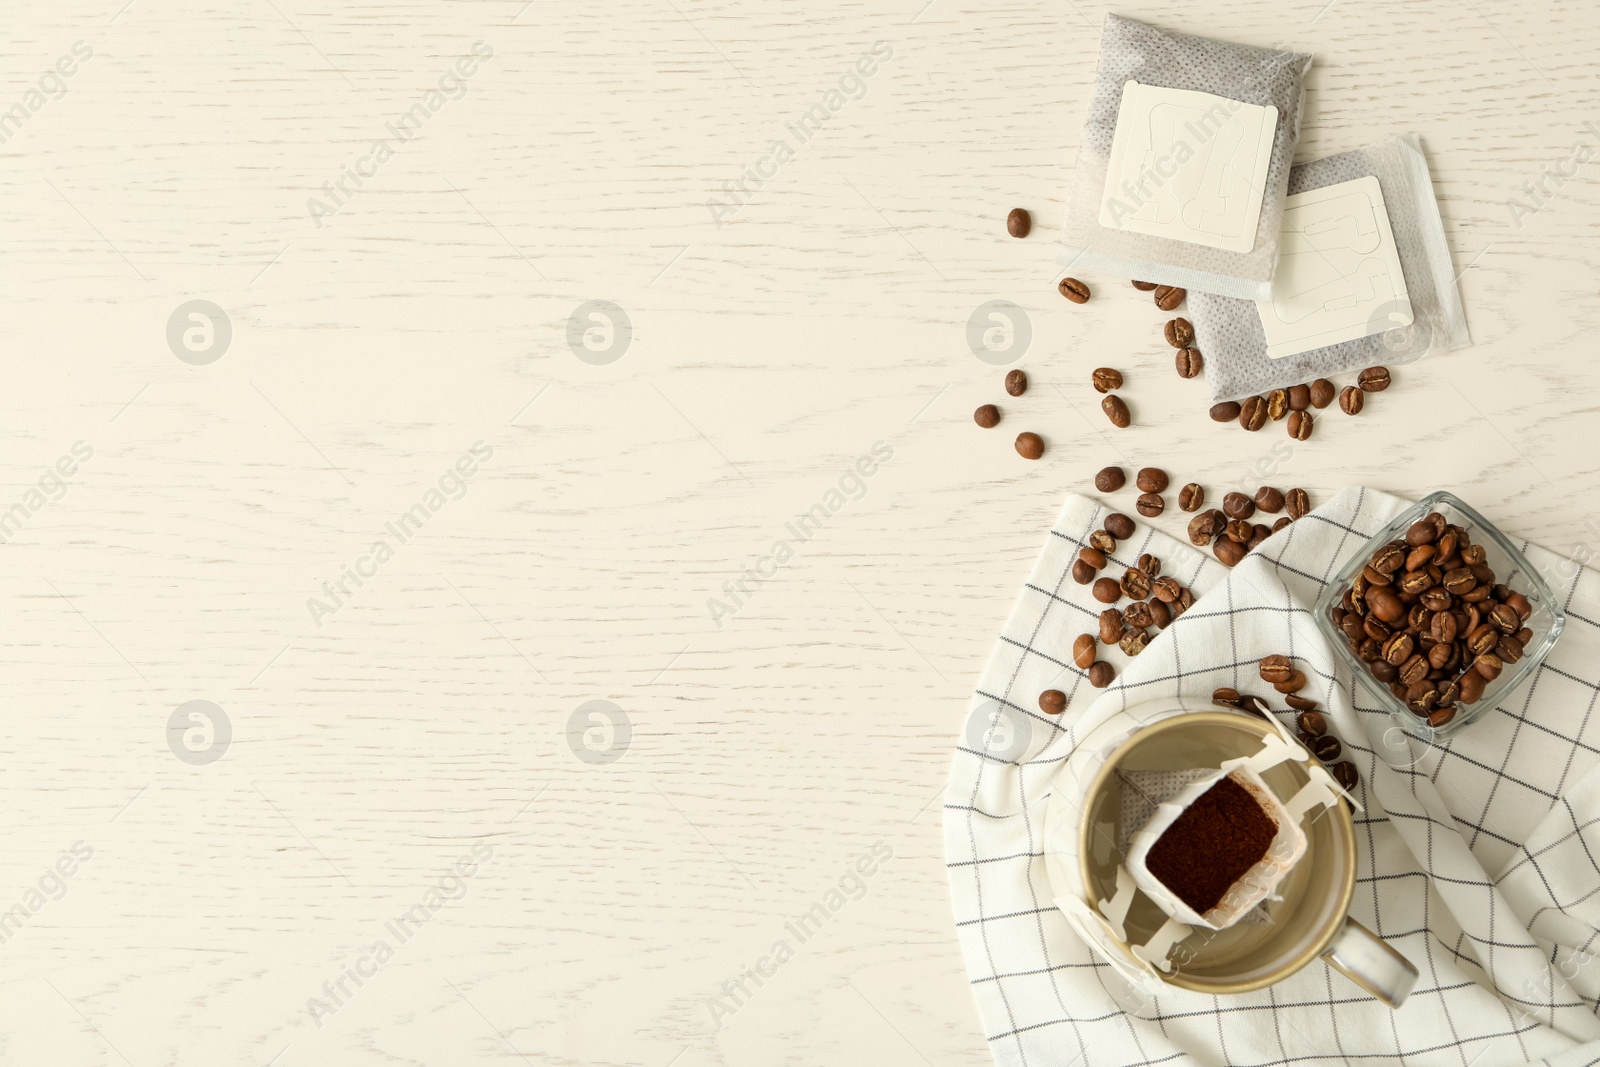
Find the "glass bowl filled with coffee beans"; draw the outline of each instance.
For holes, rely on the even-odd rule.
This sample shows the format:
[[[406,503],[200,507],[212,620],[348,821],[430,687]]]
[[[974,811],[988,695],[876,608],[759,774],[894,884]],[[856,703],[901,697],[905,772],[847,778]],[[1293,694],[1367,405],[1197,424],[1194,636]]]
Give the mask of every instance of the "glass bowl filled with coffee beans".
[[[1314,617],[1327,639],[1403,728],[1428,740],[1450,735],[1504,702],[1544,661],[1565,625],[1565,616],[1549,586],[1516,546],[1480,514],[1448,492],[1436,492],[1399,515],[1349,559],[1319,598]]]

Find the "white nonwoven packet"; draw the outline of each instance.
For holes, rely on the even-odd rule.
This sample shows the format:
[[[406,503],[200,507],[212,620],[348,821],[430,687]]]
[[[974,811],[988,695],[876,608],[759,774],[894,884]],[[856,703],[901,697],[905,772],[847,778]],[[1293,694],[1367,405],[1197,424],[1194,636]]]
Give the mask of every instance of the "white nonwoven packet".
[[[1305,324],[1300,342],[1315,342],[1317,329],[1327,329],[1321,345],[1289,343],[1290,331],[1268,330],[1266,305],[1191,290],[1187,304],[1213,402],[1235,400],[1375,365],[1405,365],[1429,355],[1457,350],[1471,344],[1441,217],[1419,137],[1406,134],[1372,146],[1294,166],[1289,182],[1290,203],[1319,205],[1308,219],[1321,254],[1343,263],[1343,269],[1330,269],[1326,262],[1280,266],[1287,288],[1280,296],[1276,279],[1268,300],[1280,320],[1315,311],[1317,319]],[[1375,234],[1364,229],[1387,224],[1393,244],[1392,259],[1380,248],[1366,254]],[[1284,246],[1305,252],[1313,242],[1295,237]],[[1318,294],[1307,287],[1319,272],[1328,288]],[[1324,202],[1304,197],[1323,190],[1334,196]],[[1393,264],[1398,263],[1399,278],[1388,276]],[[1381,222],[1371,211],[1382,208]]]

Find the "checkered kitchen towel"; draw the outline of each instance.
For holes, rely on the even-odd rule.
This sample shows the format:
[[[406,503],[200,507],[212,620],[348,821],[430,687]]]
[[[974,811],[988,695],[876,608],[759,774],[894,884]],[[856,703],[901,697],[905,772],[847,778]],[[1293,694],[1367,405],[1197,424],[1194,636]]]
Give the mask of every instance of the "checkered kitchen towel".
[[[1134,661],[1109,652],[1121,676],[1101,695],[1069,659],[1073,636],[1095,630],[1100,605],[1068,576],[1077,552],[1107,512],[1093,499],[1069,497],[999,639],[973,699],[973,716],[958,747],[945,803],[946,853],[956,922],[990,1049],[1001,1067],[1105,1067],[1140,1064],[1269,1065],[1340,1062],[1401,1067],[1600,1064],[1600,576],[1534,546],[1525,550],[1565,603],[1570,623],[1551,657],[1526,687],[1441,748],[1396,749],[1390,721],[1319,636],[1309,610],[1344,558],[1408,504],[1394,497],[1356,487],[1271,538],[1230,574],[1213,559],[1146,527],[1117,551],[1118,569],[1150,550],[1199,600]],[[1271,989],[1226,998],[1173,989],[1130,1012],[1111,993],[1121,979],[1082,943],[1053,904],[1042,849],[1041,815],[1051,778],[1079,737],[1116,709],[1172,693],[1207,695],[1219,685],[1261,691],[1256,662],[1270,652],[1295,655],[1362,777],[1358,884],[1351,914],[1415,962],[1422,976],[1404,1008],[1393,1013],[1318,961]],[[1047,687],[1065,690],[1071,702],[1061,717],[1040,714],[1036,696]],[[997,701],[1017,728],[1009,738],[985,737]]]

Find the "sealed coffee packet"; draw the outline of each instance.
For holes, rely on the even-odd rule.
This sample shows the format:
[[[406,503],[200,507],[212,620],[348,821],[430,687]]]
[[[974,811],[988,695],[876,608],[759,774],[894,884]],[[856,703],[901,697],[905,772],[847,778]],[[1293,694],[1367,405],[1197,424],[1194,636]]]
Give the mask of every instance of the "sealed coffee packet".
[[[1405,365],[1431,354],[1453,351],[1471,344],[1440,212],[1420,139],[1414,134],[1295,166],[1290,174],[1284,257],[1269,305],[1191,291],[1188,306],[1213,402],[1234,400],[1375,365]],[[1267,316],[1279,330],[1299,328],[1300,343],[1267,337]],[[1346,340],[1295,352],[1319,335]],[[1309,271],[1286,266],[1298,247]],[[1397,261],[1400,278],[1390,276]],[[1295,205],[1307,202],[1304,214]]]
[[[1248,300],[1267,299],[1277,260],[1284,197],[1301,122],[1304,78],[1312,60],[1309,54],[1243,45],[1168,31],[1109,13],[1104,20],[1098,75],[1074,173],[1058,259],[1065,266]]]

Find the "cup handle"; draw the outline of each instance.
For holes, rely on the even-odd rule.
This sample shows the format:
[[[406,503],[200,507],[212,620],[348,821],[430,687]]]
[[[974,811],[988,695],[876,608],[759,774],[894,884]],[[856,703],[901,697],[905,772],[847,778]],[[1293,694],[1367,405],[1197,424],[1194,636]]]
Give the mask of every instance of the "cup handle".
[[[1347,919],[1345,925],[1323,953],[1324,959],[1339,972],[1392,1009],[1398,1009],[1411,992],[1419,976],[1417,969],[1409,960],[1365,927],[1353,919]]]

